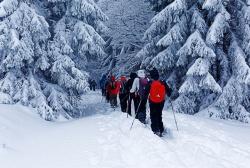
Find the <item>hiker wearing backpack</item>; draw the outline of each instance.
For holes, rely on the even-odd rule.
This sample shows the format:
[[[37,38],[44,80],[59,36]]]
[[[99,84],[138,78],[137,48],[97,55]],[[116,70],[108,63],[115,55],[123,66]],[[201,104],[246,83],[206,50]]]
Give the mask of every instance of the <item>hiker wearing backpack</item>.
[[[148,96],[146,88],[149,82],[149,79],[147,78],[144,70],[139,70],[137,73],[138,77],[134,79],[133,85],[130,91],[130,92],[135,94],[138,97],[139,101],[138,108],[134,111],[136,111],[136,118],[139,119],[140,122],[146,124],[145,119],[146,121],[146,107]]]
[[[127,107],[128,93],[126,89],[126,84],[127,80],[125,76],[121,76],[120,81],[119,97],[120,101],[121,109],[122,112],[126,112],[127,111]]]
[[[111,76],[109,85],[108,86],[108,90],[110,98],[110,103],[112,108],[116,108],[117,106],[117,96],[119,92],[119,83],[116,81],[114,76]]]
[[[135,109],[137,109],[138,105],[139,105],[139,101],[138,96],[136,97],[134,93],[130,93],[130,91],[132,87],[134,81],[137,76],[137,74],[133,72],[130,75],[130,79],[127,81],[126,86],[126,91],[127,91],[129,95],[128,98],[127,112],[131,117],[131,104],[133,100]]]
[[[105,96],[106,94],[106,89],[105,85],[107,78],[105,74],[103,74],[101,79],[99,83],[102,93],[102,96]]]
[[[166,83],[166,82],[159,80],[159,74],[158,70],[154,68],[154,69],[150,71],[150,77],[152,80],[149,84],[147,89],[149,94],[149,98],[150,114],[151,124],[151,128],[154,133],[159,136],[162,136],[164,129],[162,118],[162,113],[165,101],[165,97],[167,93],[169,97],[171,93],[171,90]]]

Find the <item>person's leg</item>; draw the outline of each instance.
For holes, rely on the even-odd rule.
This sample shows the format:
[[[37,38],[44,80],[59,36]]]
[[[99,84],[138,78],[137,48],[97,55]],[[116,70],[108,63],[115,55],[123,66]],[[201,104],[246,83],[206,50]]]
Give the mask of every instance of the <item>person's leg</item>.
[[[110,101],[110,96],[109,92],[106,92],[106,99],[109,104]]]
[[[138,117],[137,113],[139,109],[138,109],[141,103],[140,101],[140,97],[138,96],[134,96],[133,100],[134,102],[134,107],[135,111],[136,119],[138,119]]]
[[[131,110],[132,98],[130,92],[129,95],[127,107],[127,112],[131,117]]]
[[[110,95],[110,101],[111,107],[116,107],[117,103],[117,95]]]
[[[162,119],[162,112],[164,107],[165,101],[159,104],[159,111],[158,122],[160,133],[164,132],[164,125]]]
[[[145,124],[146,116],[146,107],[147,99],[141,99],[141,103],[139,108],[138,106],[139,110],[138,108],[138,117],[139,121]]]
[[[127,108],[128,104],[127,106],[128,102],[128,95],[126,94],[124,94],[124,97],[122,105],[123,107],[123,112],[126,112],[127,110]]]
[[[113,106],[114,103],[113,102],[113,96],[111,94],[109,97],[109,101],[112,108]]]
[[[115,97],[113,99],[114,103],[114,107],[117,107],[117,95],[112,96]]]
[[[96,86],[93,86],[93,90],[94,92],[96,88],[94,87]]]
[[[125,94],[119,94],[120,103],[121,107],[121,111],[124,112],[126,112],[127,106],[127,95]]]
[[[157,113],[156,109],[157,111],[155,103],[150,102],[149,107],[150,105],[150,112],[151,126],[152,131],[155,133],[159,132],[158,126],[157,123]]]
[[[102,88],[102,96],[105,96],[105,90],[106,89]]]

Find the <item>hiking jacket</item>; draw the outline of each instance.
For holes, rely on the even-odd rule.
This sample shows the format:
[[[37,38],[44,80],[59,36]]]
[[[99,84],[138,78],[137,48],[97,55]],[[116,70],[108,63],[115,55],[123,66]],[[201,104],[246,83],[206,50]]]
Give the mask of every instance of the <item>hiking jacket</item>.
[[[107,87],[107,89],[110,95],[117,95],[119,92],[120,86],[119,82],[115,81],[115,89],[112,89],[110,83]]]
[[[135,78],[135,79],[133,83],[131,90],[130,88],[130,93],[134,93],[139,91],[140,83],[140,78]],[[146,79],[149,81],[149,80],[147,77]]]

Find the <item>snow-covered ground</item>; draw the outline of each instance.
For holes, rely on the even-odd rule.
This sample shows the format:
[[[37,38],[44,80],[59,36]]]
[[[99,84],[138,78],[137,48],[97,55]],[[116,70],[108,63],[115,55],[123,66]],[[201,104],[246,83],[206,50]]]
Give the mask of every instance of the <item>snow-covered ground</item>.
[[[109,106],[103,102],[99,94],[91,92],[87,96],[87,101],[93,110],[89,112],[87,116],[81,119],[64,122],[58,122],[54,123],[43,121],[30,109],[17,105],[0,105],[0,167],[3,168],[135,168],[219,168],[249,168],[250,164],[250,126],[235,122],[219,121],[192,116],[178,114],[177,116],[180,132],[176,131],[172,114],[169,110],[164,111],[164,122],[167,127],[171,129],[171,135],[162,139],[152,134],[149,128],[136,121],[132,130],[129,130],[132,120],[118,110],[109,109]]]

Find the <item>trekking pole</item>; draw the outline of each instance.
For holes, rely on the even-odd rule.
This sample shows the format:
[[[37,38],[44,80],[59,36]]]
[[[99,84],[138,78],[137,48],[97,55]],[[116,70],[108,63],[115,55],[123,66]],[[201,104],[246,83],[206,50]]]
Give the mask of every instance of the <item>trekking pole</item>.
[[[136,113],[130,128],[130,131],[132,129],[134,122],[136,118],[141,104],[141,99],[140,102],[136,111]]]
[[[179,131],[176,118],[173,106],[172,102],[169,98],[170,102],[171,105],[174,118],[177,131]]]
[[[127,105],[127,110],[126,108],[127,115],[127,119],[129,114],[128,113],[128,112],[130,100],[130,95],[128,96]]]

